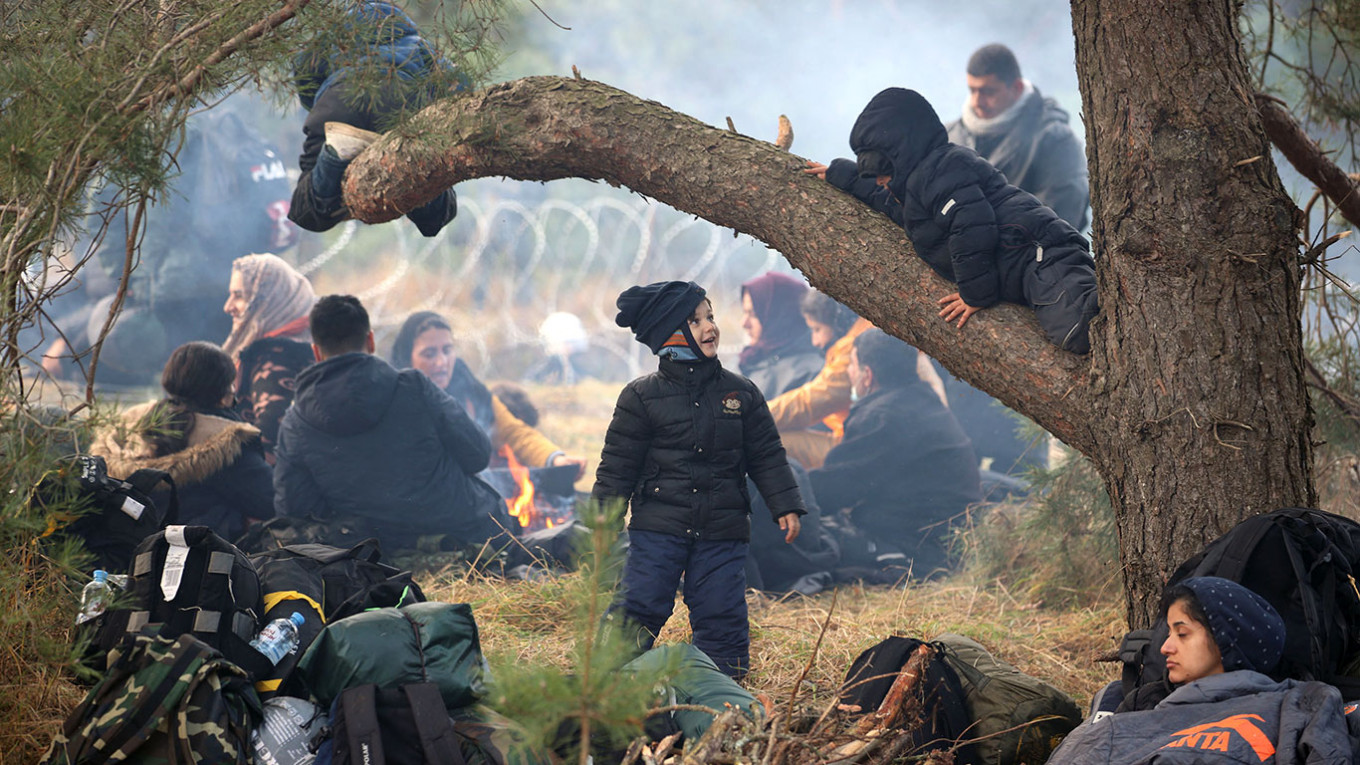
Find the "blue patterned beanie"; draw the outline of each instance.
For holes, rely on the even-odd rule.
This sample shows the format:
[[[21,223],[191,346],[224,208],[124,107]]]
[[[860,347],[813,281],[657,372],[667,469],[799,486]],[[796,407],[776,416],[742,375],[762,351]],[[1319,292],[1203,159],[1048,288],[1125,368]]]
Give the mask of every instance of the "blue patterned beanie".
[[[1285,642],[1285,624],[1273,606],[1260,595],[1236,582],[1219,577],[1195,577],[1178,583],[1193,592],[1208,618],[1208,628],[1220,651],[1225,671],[1248,669],[1267,674],[1274,670],[1282,655]]]

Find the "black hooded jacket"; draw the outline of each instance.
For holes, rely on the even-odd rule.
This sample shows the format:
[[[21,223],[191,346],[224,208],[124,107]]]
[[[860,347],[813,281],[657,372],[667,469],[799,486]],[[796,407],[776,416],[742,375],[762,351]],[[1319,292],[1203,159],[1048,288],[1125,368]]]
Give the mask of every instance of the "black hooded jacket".
[[[745,378],[724,369],[717,360],[681,361],[662,359],[657,372],[631,381],[621,392],[606,437],[592,493],[594,500],[631,500],[630,528],[665,533],[696,539],[750,540],[750,501],[745,478],[749,474],[776,519],[788,513],[807,513],[766,401],[757,387]]]
[[[938,274],[957,284],[963,300],[972,307],[987,308],[1001,301],[1025,304],[1023,284],[1026,268],[1041,245],[1047,258],[1074,259],[1089,265],[1089,246],[1084,237],[1031,194],[1007,183],[1005,176],[972,150],[949,143],[945,128],[928,102],[914,91],[891,87],[875,96],[861,113],[851,132],[850,145],[857,155],[872,150],[887,156],[894,169],[887,190],[876,186],[872,178],[860,178],[854,160],[836,159],[828,169],[826,179],[888,215],[904,227],[917,252]]]
[[[947,521],[981,498],[978,467],[972,445],[948,409],[925,383],[916,380],[875,391],[854,404],[845,422],[844,439],[828,453],[822,467],[809,473],[817,501],[827,512],[850,507],[853,523],[872,535],[911,550],[925,537],[942,538],[947,534]]]
[[[375,355],[349,352],[317,363],[298,375],[297,395],[280,428],[275,471],[275,505],[278,515],[323,519],[356,519],[370,523],[372,533],[401,547],[420,535],[447,534],[466,543],[479,543],[500,531],[489,517],[499,517],[504,505],[494,490],[474,475],[487,466],[491,450],[489,438],[452,399],[416,370],[397,371]]]
[[[347,30],[354,38],[346,47],[318,44],[318,48],[305,50],[296,57],[294,79],[301,104],[308,112],[303,129],[305,137],[298,165],[301,171],[288,212],[289,219],[308,231],[324,232],[351,216],[339,200],[319,197],[313,189],[311,173],[325,144],[325,122],[340,122],[365,130],[382,132],[390,127],[390,118],[408,107],[416,107],[441,95],[413,85],[425,79],[428,71],[441,65],[409,17],[392,3],[364,0],[348,10],[352,21]],[[448,188],[428,203],[407,213],[424,236],[433,237],[457,215],[456,192]],[[350,85],[356,79],[356,49],[364,58],[391,66],[396,86],[383,88],[379,95],[367,94],[363,85]]]

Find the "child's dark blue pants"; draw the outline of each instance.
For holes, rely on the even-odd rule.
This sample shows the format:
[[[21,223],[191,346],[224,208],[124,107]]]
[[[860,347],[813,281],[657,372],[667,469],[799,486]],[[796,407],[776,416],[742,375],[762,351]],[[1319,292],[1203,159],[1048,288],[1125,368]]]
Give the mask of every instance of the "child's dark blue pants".
[[[623,573],[624,608],[628,616],[646,630],[641,648],[648,650],[673,611],[676,590],[684,578],[683,599],[689,610],[694,645],[708,655],[721,670],[733,678],[744,676],[749,667],[749,627],[745,591],[746,587],[745,566],[749,543],[741,540],[697,540],[659,532],[629,530],[630,545]]]

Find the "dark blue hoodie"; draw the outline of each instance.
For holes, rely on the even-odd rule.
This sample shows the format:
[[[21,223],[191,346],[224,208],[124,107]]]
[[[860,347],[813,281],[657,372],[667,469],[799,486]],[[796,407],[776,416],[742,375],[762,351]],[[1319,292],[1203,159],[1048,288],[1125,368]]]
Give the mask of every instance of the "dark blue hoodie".
[[[468,84],[460,77],[455,88],[443,93],[439,89],[449,78],[429,76],[436,71],[451,71],[449,64],[438,57],[405,13],[391,3],[368,0],[356,3],[344,28],[334,35],[320,38],[294,59],[294,81],[301,103],[309,111],[303,126],[305,137],[298,165],[302,173],[295,188],[288,213],[288,218],[306,230],[323,233],[350,216],[340,200],[329,195],[333,192],[313,189],[312,171],[325,143],[324,123],[332,121],[382,133],[402,110],[417,108]],[[456,214],[456,194],[450,188],[422,207],[407,213],[424,236],[435,236]],[[361,92],[349,82],[364,67],[394,72],[395,77],[376,92]]]
[[[376,0],[358,3],[349,14],[352,20],[340,34],[349,36],[343,47],[313,46],[298,55],[294,63],[295,72],[294,81],[302,106],[309,111],[330,87],[353,75],[356,70],[364,66],[380,66],[391,69],[403,82],[416,81],[442,65],[432,49],[422,37],[410,17],[394,5]],[[417,95],[428,96],[435,94],[424,93]]]
[[[1023,288],[1027,265],[1035,260],[1036,245],[1044,247],[1046,258],[1069,259],[1090,267],[1089,244],[1073,227],[1027,192],[1008,184],[1004,176],[972,150],[949,143],[945,128],[928,102],[918,92],[894,87],[877,94],[858,117],[851,132],[850,146],[857,155],[872,151],[883,155],[892,163],[892,178],[886,191],[876,186],[872,178],[860,178],[855,161],[837,159],[829,167],[826,180],[853,194],[903,225],[917,252],[939,275],[958,285],[961,296],[968,305],[983,308],[1004,301],[1028,305]]]
[[[492,450],[487,436],[452,399],[416,370],[397,371],[380,358],[366,353],[346,353],[311,366],[297,377],[297,394],[280,427],[275,470],[275,510],[280,515],[365,522],[387,545],[406,546],[422,535],[445,534],[469,544],[480,543],[501,531],[491,518],[504,518],[504,504],[494,490],[474,475],[486,467]]]

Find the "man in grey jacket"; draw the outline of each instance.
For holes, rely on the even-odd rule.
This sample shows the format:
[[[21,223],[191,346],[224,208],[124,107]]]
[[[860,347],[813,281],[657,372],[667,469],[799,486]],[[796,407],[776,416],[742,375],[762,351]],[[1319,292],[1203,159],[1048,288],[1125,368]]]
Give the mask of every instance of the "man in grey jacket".
[[[1088,225],[1089,190],[1087,167],[1083,148],[1069,125],[1069,115],[1050,98],[1044,98],[1031,83],[1023,78],[1014,55],[1004,44],[988,44],[974,52],[968,62],[966,76],[969,94],[960,119],[946,125],[950,142],[973,149],[1004,174],[1009,183],[1031,193],[1080,232]]]

